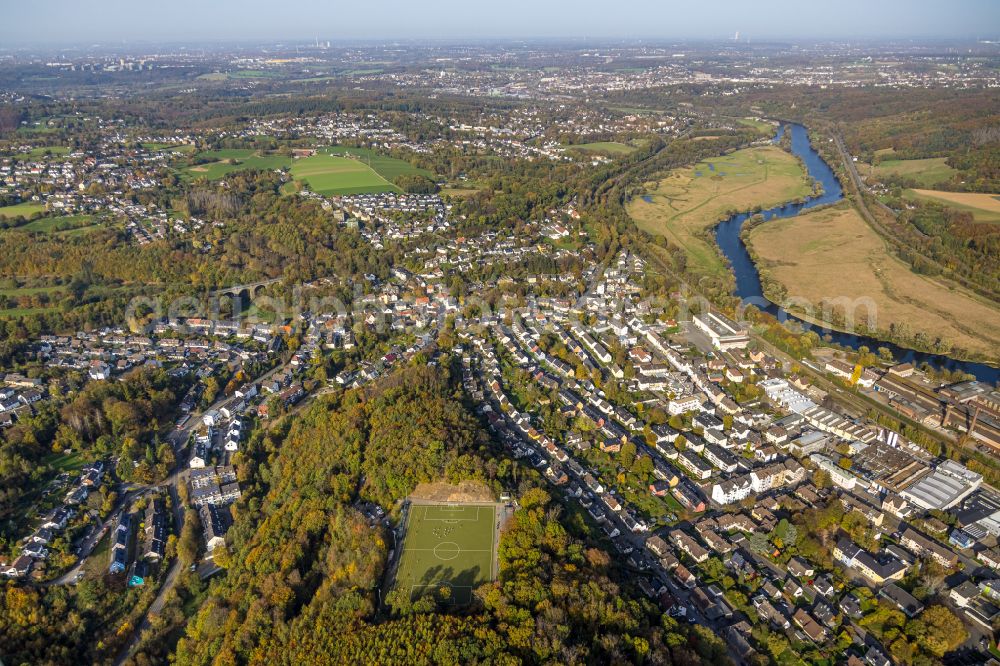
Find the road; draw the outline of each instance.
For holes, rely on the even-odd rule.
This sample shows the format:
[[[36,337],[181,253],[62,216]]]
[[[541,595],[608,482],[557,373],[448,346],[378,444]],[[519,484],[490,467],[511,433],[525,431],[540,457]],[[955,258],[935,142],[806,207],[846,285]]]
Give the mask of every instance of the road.
[[[165,437],[173,446],[176,459],[175,467],[169,476],[157,484],[137,486],[133,484],[120,486],[119,491],[125,488],[126,492],[116,502],[109,517],[98,526],[93,527],[80,545],[80,554],[72,568],[57,578],[39,585],[52,585],[73,584],[77,582],[76,578],[83,568],[84,563],[111,525],[119,518],[122,508],[138,498],[158,488],[167,488],[173,497],[176,531],[178,535],[183,522],[183,510],[177,494],[177,483],[184,480],[187,474],[186,455],[186,445],[192,431],[200,425],[202,416],[208,411],[219,408],[229,397],[223,397],[201,412],[193,413],[182,429],[174,429]],[[262,381],[288,366],[280,365],[260,376],[257,381]]]
[[[880,236],[906,256],[911,256],[915,251],[922,260],[939,271],[941,277],[959,284],[969,290],[995,300],[998,295],[996,291],[975,283],[955,271],[923,253],[920,248],[899,238],[898,233],[886,227],[870,210],[865,195],[870,193],[859,174],[854,161],[842,139],[838,134],[834,134],[833,139],[856,192],[856,196],[848,196],[851,202],[869,225]],[[881,202],[872,197],[876,206],[894,221],[898,218],[896,212]]]
[[[115,661],[116,666],[122,664],[128,657],[141,640],[142,633],[151,627],[150,616],[161,612],[166,602],[168,594],[174,587],[182,567],[179,558],[175,557],[166,575],[158,593],[142,617],[128,643],[123,647]],[[168,491],[171,495],[172,501],[174,507],[176,531],[179,534],[183,526],[184,514],[177,491],[176,482],[169,486]],[[182,478],[175,472],[175,482]]]
[[[181,503],[178,490],[179,484],[185,482],[188,474],[186,450],[191,433],[201,425],[203,415],[209,411],[217,410],[230,396],[223,396],[208,407],[201,411],[193,413],[181,429],[175,429],[167,437],[174,449],[176,462],[173,472],[156,487],[165,488],[170,493],[174,514],[175,533],[179,535],[183,527],[185,507]],[[179,559],[175,557],[169,568],[157,595],[144,613],[128,643],[124,646],[115,661],[116,666],[124,662],[141,640],[142,632],[150,628],[150,616],[161,612],[166,602],[168,594],[175,586],[182,568]],[[260,382],[285,369],[288,365],[279,365],[253,381]]]
[[[690,590],[676,584],[666,570],[650,555],[645,546],[648,534],[644,532],[633,532],[624,522],[621,513],[603,507],[601,500],[595,495],[591,495],[592,502],[603,508],[607,523],[619,531],[619,536],[611,539],[621,556],[634,552],[643,566],[642,571],[653,576],[669,589],[678,602],[688,608],[689,617],[698,623],[709,628],[718,636],[729,623],[725,616],[712,621],[698,614],[690,597]],[[495,401],[490,400],[492,407],[501,417],[506,425],[506,429],[524,447],[533,452],[532,458],[538,458],[544,461],[550,460],[547,451],[535,442],[521,435],[517,425],[503,409]],[[581,488],[586,489],[587,485],[582,477],[578,476],[570,466],[566,465],[562,468],[572,480]],[[489,395],[488,382],[477,368],[475,374],[479,387],[485,395]],[[734,664],[743,664],[743,660],[727,645],[728,653]],[[640,453],[653,455],[647,446],[636,446]],[[629,505],[622,496],[616,495],[624,508]],[[575,501],[568,496],[563,496],[565,502]],[[582,467],[587,470],[585,463]]]
[[[857,196],[848,196],[852,203],[868,224],[878,233],[892,242],[896,242],[890,231],[883,226],[869,209],[864,195],[870,193],[868,189],[856,168],[856,164],[839,134],[834,134],[833,138],[845,168],[850,178]],[[876,205],[894,220],[896,219],[896,213],[882,202],[876,200]],[[936,265],[941,266],[930,259],[926,259]]]
[[[846,147],[840,134],[834,134],[833,139],[840,153],[845,166],[857,192],[861,193],[868,192],[856,168],[855,162]]]
[[[99,525],[94,525],[80,545],[80,553],[76,562],[71,569],[56,579],[40,584],[43,585],[53,585],[76,584],[78,575],[83,571],[83,565],[101,539],[120,516],[124,506],[150,491],[152,487],[141,487],[127,490],[116,502],[109,516]]]
[[[605,267],[603,264],[599,264],[595,269],[594,276],[590,279],[586,288],[577,300],[575,304],[577,308],[585,308],[587,300],[593,293],[597,285],[599,280],[603,275],[605,271]]]

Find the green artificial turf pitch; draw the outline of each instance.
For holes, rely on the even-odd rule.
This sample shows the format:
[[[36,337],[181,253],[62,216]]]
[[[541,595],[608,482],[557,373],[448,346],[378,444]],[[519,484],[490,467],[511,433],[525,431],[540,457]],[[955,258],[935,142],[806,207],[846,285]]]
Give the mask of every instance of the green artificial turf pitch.
[[[442,599],[441,588],[448,588],[451,601],[456,604],[470,603],[473,589],[494,578],[493,566],[496,530],[496,514],[493,505],[411,505],[408,514],[401,556],[395,584],[398,589],[409,592],[411,601],[430,593]]]

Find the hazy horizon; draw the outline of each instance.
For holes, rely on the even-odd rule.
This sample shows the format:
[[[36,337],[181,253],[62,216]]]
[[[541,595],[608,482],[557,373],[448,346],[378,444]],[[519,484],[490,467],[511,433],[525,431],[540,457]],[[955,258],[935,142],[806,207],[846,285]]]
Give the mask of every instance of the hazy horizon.
[[[850,0],[813,6],[788,0],[753,3],[725,0],[696,6],[670,1],[626,0],[610,7],[595,0],[549,3],[514,0],[480,7],[455,0],[436,0],[420,5],[396,0],[344,6],[313,0],[276,3],[265,0],[181,0],[151,7],[123,0],[42,0],[38,2],[20,2],[4,10],[5,20],[0,29],[2,46],[108,44],[155,42],[223,42],[325,40],[421,40],[448,41],[562,39],[709,40],[731,38],[737,33],[752,40],[837,39],[992,39],[1000,33],[1000,2],[989,0],[954,0],[946,4],[929,0],[889,0],[879,3]]]

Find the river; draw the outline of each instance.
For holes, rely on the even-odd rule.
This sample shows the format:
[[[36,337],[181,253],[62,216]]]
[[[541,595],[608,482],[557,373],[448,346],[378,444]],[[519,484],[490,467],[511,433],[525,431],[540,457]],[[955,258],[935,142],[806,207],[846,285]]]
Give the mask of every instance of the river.
[[[879,347],[889,348],[898,362],[927,363],[933,367],[966,372],[987,383],[996,384],[1000,379],[1000,369],[986,364],[960,360],[944,355],[917,351],[871,337],[833,330],[807,322],[788,313],[764,297],[759,274],[740,236],[740,230],[751,214],[739,213],[716,225],[715,235],[720,248],[729,261],[736,278],[736,293],[745,304],[752,304],[783,321],[790,320],[817,331],[821,336],[837,344],[854,349],[864,345],[874,351]],[[765,219],[792,217],[807,209],[836,202],[844,198],[842,189],[834,172],[811,145],[806,128],[797,124],[791,124],[791,151],[803,161],[810,176],[821,184],[823,191],[821,195],[809,198],[803,203],[790,203],[760,212]],[[775,144],[780,141],[786,126],[781,125],[774,140]]]

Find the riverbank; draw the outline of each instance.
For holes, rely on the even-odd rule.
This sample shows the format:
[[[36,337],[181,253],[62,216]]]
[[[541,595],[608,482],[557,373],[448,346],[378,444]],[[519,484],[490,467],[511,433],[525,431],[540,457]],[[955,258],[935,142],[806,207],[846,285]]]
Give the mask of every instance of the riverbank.
[[[813,313],[801,307],[793,307],[792,311],[824,326],[842,329],[846,317],[853,317],[857,328],[880,338],[922,351],[947,354],[957,359],[996,362],[1000,343],[1000,313],[995,307],[974,295],[912,272],[909,267],[891,254],[883,241],[845,201],[831,207],[757,225],[743,235],[752,258],[756,261],[766,297],[774,303],[812,303]]]
[[[777,306],[765,296],[760,274],[755,263],[741,237],[742,226],[752,217],[745,213],[732,216],[715,227],[715,240],[732,267],[736,282],[736,294],[745,303],[754,304],[775,317],[795,319],[811,329],[814,323],[790,314]],[[766,227],[769,220],[795,217],[804,211],[833,204],[844,199],[840,180],[810,143],[807,131],[802,125],[789,125],[791,137],[790,145],[794,154],[802,160],[812,178],[820,183],[823,194],[809,199],[803,203],[791,203],[761,212],[761,228]],[[898,345],[889,340],[828,329],[822,332],[835,344],[854,349],[864,345],[870,348],[887,347],[898,360],[929,364],[937,368],[963,371],[991,384],[1000,381],[1000,370],[988,364],[962,360],[942,354],[928,353]],[[775,138],[775,143],[781,140],[785,129],[783,125]],[[920,322],[923,312],[916,314],[915,321]]]
[[[720,221],[739,211],[754,211],[778,205],[790,200],[804,200],[815,194],[813,180],[808,177],[805,166],[797,158],[775,146],[758,146],[703,160],[692,166],[673,170],[661,179],[647,186],[647,193],[630,201],[626,209],[640,230],[655,235],[663,236],[684,250],[692,267],[705,274],[719,275],[729,271],[713,242],[711,230]]]

